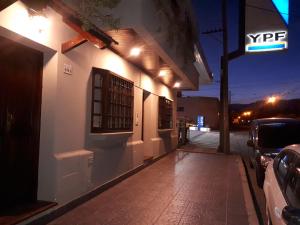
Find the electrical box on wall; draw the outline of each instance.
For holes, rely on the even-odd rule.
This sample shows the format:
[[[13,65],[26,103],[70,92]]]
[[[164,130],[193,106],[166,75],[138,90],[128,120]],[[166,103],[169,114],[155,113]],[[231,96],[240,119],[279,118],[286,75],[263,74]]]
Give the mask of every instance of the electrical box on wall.
[[[65,62],[64,67],[64,73],[70,75],[72,75],[72,65],[70,64],[66,64]]]

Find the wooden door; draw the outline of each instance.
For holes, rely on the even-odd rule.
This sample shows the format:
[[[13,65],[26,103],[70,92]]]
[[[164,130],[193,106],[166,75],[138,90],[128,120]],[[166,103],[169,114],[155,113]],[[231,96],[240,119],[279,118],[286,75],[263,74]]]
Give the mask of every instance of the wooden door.
[[[4,38],[0,37],[0,182],[0,208],[6,208],[26,203],[37,201],[38,163],[41,98],[43,55],[39,52]]]

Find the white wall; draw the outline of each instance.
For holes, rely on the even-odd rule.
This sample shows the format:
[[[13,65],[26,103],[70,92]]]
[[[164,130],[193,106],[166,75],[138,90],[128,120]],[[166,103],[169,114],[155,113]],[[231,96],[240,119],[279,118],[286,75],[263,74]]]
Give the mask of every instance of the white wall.
[[[154,158],[176,147],[176,129],[161,135],[157,131],[158,95],[164,96],[174,101],[174,111],[176,107],[175,93],[167,87],[151,78],[117,55],[108,50],[99,50],[90,43],[86,43],[69,52],[64,55],[60,53],[61,44],[77,35],[63,23],[60,16],[51,9],[47,9],[46,13],[49,23],[44,33],[35,35],[34,26],[30,27],[31,33],[16,24],[22,20],[26,20],[23,3],[18,2],[0,12],[0,35],[13,39],[23,44],[44,52],[44,59],[40,147],[39,170],[38,199],[56,201],[62,205],[99,186],[143,164],[144,150],[152,152]],[[91,78],[90,73],[92,67],[108,69],[134,82],[134,123],[133,134],[118,134],[102,135],[90,133],[91,85]],[[142,124],[142,89],[151,92],[150,96],[148,120],[150,122],[149,127],[148,142],[143,142],[141,138]],[[73,69],[72,75],[63,74],[63,64],[71,65]],[[31,21],[27,20],[26,26],[30,26]]]

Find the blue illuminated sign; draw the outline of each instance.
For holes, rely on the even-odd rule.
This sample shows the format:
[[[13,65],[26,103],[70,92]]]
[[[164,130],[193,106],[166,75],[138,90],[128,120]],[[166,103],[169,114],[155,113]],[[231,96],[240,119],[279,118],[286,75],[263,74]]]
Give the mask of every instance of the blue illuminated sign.
[[[284,42],[282,43],[271,44],[257,45],[248,45],[246,51],[266,51],[281,50],[287,48],[286,44],[288,43]]]
[[[272,0],[273,3],[277,9],[279,13],[283,19],[287,26],[289,22],[289,0]]]
[[[197,120],[197,125],[199,131],[201,127],[204,127],[204,117],[200,115],[198,115]]]

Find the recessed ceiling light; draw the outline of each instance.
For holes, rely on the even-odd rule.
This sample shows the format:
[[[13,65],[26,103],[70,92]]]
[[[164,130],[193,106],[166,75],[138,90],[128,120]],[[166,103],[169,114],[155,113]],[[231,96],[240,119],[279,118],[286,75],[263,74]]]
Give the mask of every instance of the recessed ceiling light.
[[[181,85],[181,83],[179,82],[175,82],[174,87],[175,88],[179,88]]]
[[[167,75],[167,71],[165,70],[160,70],[159,74],[158,75],[158,76],[163,77]]]
[[[141,48],[135,47],[131,49],[130,52],[130,56],[134,56],[135,57],[139,56],[141,52]]]

